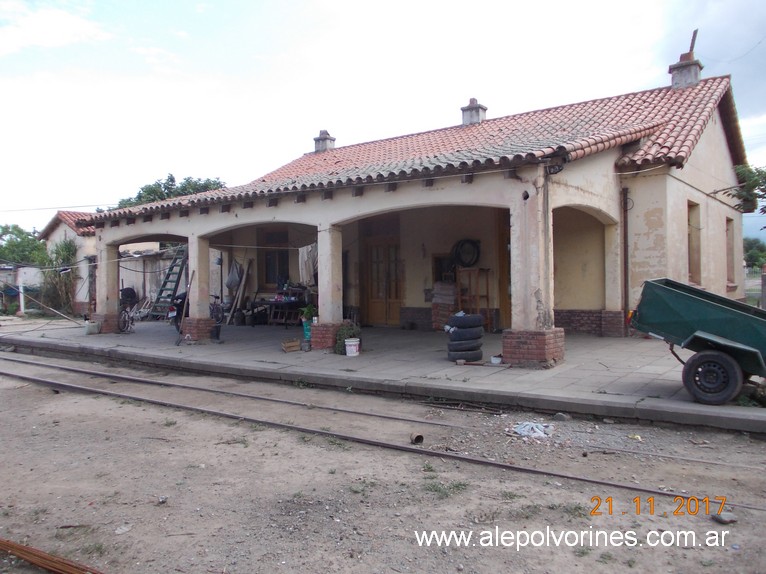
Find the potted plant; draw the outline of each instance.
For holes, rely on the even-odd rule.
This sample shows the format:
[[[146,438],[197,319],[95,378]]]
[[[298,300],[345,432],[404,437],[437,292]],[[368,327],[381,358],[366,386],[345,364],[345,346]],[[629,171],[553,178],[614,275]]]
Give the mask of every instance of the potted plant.
[[[361,334],[361,329],[359,325],[349,320],[344,320],[337,332],[336,339],[335,354],[347,355],[346,349],[347,351],[346,340],[349,339],[359,339]],[[361,346],[361,341],[359,341],[359,349]]]
[[[301,320],[303,325],[304,335],[304,339],[308,341],[311,337],[311,326],[313,318],[317,313],[317,309],[315,305],[310,303],[305,306],[299,309]]]

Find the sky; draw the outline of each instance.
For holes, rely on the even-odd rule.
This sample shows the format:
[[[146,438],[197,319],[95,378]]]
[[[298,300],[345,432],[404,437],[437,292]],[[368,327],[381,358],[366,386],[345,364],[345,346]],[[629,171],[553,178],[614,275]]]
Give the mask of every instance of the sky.
[[[202,2],[173,0],[0,0],[0,224],[16,223],[28,231],[43,229],[58,209],[84,211],[114,207],[120,199],[134,197],[142,186],[167,177],[218,178],[229,186],[245,184],[313,150],[318,131],[327,129],[341,146],[460,124],[461,110],[473,97],[488,108],[489,118],[665,86],[671,83],[667,68],[689,49],[693,31],[699,29],[694,52],[704,67],[703,78],[729,74],[750,165],[766,167],[766,3],[756,0],[549,1],[545,3],[485,0],[462,1],[444,0],[223,0]],[[745,216],[745,236],[755,236],[766,216]]]

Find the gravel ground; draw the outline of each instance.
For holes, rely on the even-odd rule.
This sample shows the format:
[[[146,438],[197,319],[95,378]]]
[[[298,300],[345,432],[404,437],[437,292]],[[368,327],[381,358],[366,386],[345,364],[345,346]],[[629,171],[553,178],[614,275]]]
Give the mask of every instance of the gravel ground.
[[[324,390],[269,386],[270,392],[316,404],[350,404],[354,408],[401,413],[460,425],[425,435],[421,448],[436,457],[390,451],[339,440],[116,399],[59,392],[0,376],[0,434],[3,494],[0,504],[0,537],[33,546],[110,573],[405,572],[718,572],[766,572],[763,527],[766,516],[765,443],[747,434],[599,419],[579,419],[529,412],[481,413]],[[417,533],[434,530],[472,533],[468,546],[418,545]],[[460,453],[555,474],[510,470],[451,460],[449,453]],[[331,430],[334,420],[326,411],[308,409],[300,423]],[[0,551],[0,573],[41,571]],[[521,437],[512,430],[521,422],[548,426],[546,438]],[[725,525],[712,520],[724,496],[737,522]],[[655,494],[572,479],[563,475],[615,482],[659,492]],[[658,541],[679,540],[679,546],[651,546],[647,537],[653,532]],[[384,434],[388,423],[376,421],[367,430]],[[694,531],[697,540],[681,539],[677,531]],[[674,496],[697,496],[694,506]],[[539,530],[524,547],[515,545]],[[592,538],[602,531],[610,540]]]

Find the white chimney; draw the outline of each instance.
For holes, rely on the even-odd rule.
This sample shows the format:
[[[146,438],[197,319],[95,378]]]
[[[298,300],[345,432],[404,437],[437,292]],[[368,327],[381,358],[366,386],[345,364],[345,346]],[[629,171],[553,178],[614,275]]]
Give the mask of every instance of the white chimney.
[[[462,112],[462,125],[466,126],[481,123],[485,119],[487,107],[479,104],[475,98],[471,98],[468,106],[461,108]]]
[[[335,138],[330,136],[329,132],[326,130],[321,130],[318,137],[314,138],[315,144],[315,152],[317,153],[326,151],[334,149],[335,145]]]
[[[701,76],[702,65],[694,56],[694,47],[698,30],[694,30],[689,52],[680,55],[678,62],[668,67],[672,78],[671,86],[675,89],[679,89],[694,86],[699,83]]]

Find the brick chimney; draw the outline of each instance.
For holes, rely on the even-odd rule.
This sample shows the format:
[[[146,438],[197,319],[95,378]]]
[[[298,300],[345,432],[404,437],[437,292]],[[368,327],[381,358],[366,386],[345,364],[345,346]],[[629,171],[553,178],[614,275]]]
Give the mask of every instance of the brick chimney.
[[[697,34],[697,30],[694,31],[689,52],[681,54],[678,62],[670,66],[669,69],[672,79],[671,85],[673,89],[680,89],[697,85],[699,83],[703,67],[701,63],[695,59],[693,52]]]
[[[471,98],[468,106],[461,108],[462,112],[462,125],[466,126],[481,123],[485,119],[487,107],[479,104],[475,98]]]
[[[315,146],[315,152],[317,153],[326,151],[334,149],[335,145],[335,138],[330,136],[329,132],[326,130],[320,130],[319,137],[314,138]]]

